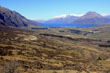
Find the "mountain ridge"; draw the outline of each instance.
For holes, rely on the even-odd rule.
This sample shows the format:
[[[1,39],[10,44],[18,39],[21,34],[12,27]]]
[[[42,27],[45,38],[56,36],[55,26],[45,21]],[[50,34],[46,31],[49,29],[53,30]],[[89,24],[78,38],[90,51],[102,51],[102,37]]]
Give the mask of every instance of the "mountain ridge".
[[[70,24],[70,23],[78,18],[77,16],[67,15],[68,16],[61,17],[57,18],[59,17],[51,19],[46,21],[45,23],[48,24],[56,23],[65,24]],[[72,20],[72,21],[71,22],[71,20]]]
[[[31,25],[33,25],[33,21],[30,20],[26,18],[17,12],[15,11],[10,10],[4,7],[0,6],[0,25],[3,26],[7,26],[20,27],[27,27]],[[41,24],[37,22],[35,23],[34,24],[34,25],[38,25]]]
[[[58,16],[55,18],[50,19],[43,23],[46,24],[57,24],[55,23],[60,24],[110,24],[110,20],[109,22],[110,18],[110,16],[108,15],[105,16],[101,14],[91,11],[90,11],[88,12],[87,13],[83,15],[78,15],[80,16],[76,15],[78,16],[72,15],[67,15],[63,16],[65,15],[59,16]],[[65,22],[64,23],[64,21],[65,21]]]

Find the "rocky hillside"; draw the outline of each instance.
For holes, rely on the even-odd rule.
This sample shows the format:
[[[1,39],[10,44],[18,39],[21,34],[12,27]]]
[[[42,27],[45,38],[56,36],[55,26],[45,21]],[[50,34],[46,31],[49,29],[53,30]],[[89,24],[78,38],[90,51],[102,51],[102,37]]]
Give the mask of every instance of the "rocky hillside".
[[[37,23],[34,23],[31,21],[27,19],[26,18],[15,11],[12,11],[6,8],[0,6],[0,25],[7,26],[21,27],[27,27],[33,24],[35,25],[39,25],[41,23],[35,22]]]

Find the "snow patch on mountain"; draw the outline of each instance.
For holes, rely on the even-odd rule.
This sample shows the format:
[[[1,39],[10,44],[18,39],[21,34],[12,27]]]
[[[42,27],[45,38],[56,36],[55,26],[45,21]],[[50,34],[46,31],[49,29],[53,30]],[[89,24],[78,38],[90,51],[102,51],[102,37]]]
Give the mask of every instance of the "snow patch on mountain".
[[[79,17],[85,15],[83,14],[72,14],[66,15],[68,14],[64,14],[62,15],[61,15],[53,17],[54,18],[65,18],[69,16],[74,16]]]

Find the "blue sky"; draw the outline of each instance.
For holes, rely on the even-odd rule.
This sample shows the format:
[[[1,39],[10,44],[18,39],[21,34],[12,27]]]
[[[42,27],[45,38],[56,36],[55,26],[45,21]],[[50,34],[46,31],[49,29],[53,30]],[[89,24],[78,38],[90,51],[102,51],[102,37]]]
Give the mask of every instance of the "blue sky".
[[[101,14],[110,14],[110,0],[0,0],[0,5],[4,7],[8,8],[12,10],[14,10],[18,12],[24,16],[30,19],[49,19],[55,16],[61,15],[64,14],[83,14],[89,11],[95,11]]]

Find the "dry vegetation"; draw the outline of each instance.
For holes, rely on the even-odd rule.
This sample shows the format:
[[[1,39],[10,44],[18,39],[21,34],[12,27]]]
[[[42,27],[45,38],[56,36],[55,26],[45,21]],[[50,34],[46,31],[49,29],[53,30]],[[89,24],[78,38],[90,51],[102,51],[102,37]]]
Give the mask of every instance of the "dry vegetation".
[[[110,73],[110,47],[108,46],[106,47],[107,44],[109,44],[109,41],[101,40],[91,39],[87,37],[84,37],[85,33],[88,33],[88,31],[78,31],[78,30],[75,32],[76,29],[74,27],[74,33],[72,29],[72,33],[66,30],[68,30],[67,28],[63,28],[65,29],[64,31],[66,32],[62,32],[60,31],[64,29],[62,28],[55,28],[41,29],[37,30],[37,29],[33,31],[29,30],[25,30],[12,28],[0,27],[0,73]],[[56,29],[58,29],[58,31],[53,31]],[[70,36],[64,36],[66,35],[72,35]],[[77,34],[80,37],[76,37]],[[100,46],[100,45],[104,45],[105,46]],[[78,32],[78,34],[75,33]]]

